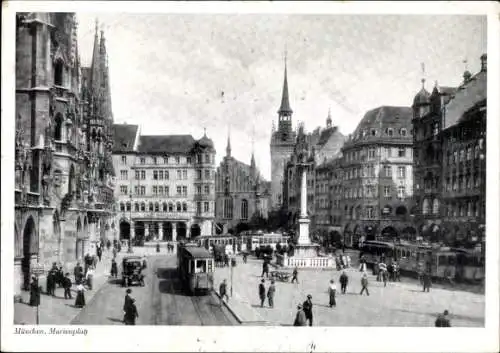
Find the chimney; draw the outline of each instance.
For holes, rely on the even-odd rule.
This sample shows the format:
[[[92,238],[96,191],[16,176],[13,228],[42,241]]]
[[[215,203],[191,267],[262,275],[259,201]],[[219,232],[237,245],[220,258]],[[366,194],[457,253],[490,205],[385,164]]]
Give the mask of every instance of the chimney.
[[[480,57],[481,63],[481,72],[486,72],[487,70],[487,54],[485,53]]]

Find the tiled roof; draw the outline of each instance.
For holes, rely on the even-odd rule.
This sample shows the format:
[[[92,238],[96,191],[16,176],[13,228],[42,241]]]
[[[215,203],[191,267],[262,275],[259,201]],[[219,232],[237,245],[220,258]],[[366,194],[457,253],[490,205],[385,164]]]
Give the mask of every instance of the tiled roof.
[[[145,153],[189,153],[193,148],[195,143],[195,139],[190,135],[162,135],[156,136],[153,135],[149,136],[141,136],[138,148],[138,152]]]
[[[327,143],[331,136],[338,131],[338,130],[337,126],[335,126],[322,130],[318,141],[317,144],[321,146]]]
[[[412,110],[410,107],[390,106],[382,106],[368,111],[358,125],[353,135],[358,136],[359,132],[365,129],[374,128],[380,128],[384,129],[387,127],[397,128],[395,127],[404,127],[410,130],[411,128]]]
[[[136,137],[138,130],[138,125],[117,124],[113,124],[113,133],[114,139],[113,152],[115,153],[132,152],[133,150]]]
[[[478,103],[479,103],[487,99],[487,76],[485,71],[481,71],[469,80],[469,81],[458,88],[453,97],[446,106],[444,120],[443,129],[449,128],[450,126],[455,125],[464,114]]]

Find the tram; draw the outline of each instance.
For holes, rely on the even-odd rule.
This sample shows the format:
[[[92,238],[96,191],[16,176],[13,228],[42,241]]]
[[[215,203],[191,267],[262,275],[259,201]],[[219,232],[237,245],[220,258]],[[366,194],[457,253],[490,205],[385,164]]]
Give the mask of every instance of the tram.
[[[177,266],[179,277],[184,287],[188,290],[190,294],[204,293],[206,294],[213,290],[213,284],[214,260],[212,254],[207,249],[200,247],[196,244],[190,243],[185,244],[178,244],[177,255]]]
[[[434,247],[430,245],[410,243],[404,242],[396,243],[381,241],[365,241],[361,247],[361,254],[366,260],[367,265],[372,266],[382,259],[387,265],[393,261],[397,261],[402,274],[417,277],[428,270],[433,278],[451,280],[456,279],[460,281],[473,282],[479,282],[485,280],[485,273],[484,260],[479,251],[445,247]]]
[[[212,253],[214,245],[224,247],[226,255],[230,255],[235,254],[238,250],[238,238],[230,234],[226,234],[224,235],[213,235],[198,236],[195,240],[199,247],[202,247],[206,249]]]
[[[241,242],[246,242],[246,250],[250,252],[254,252],[257,247],[262,247],[271,246],[272,250],[276,250],[277,243],[283,246],[287,246],[290,236],[285,235],[278,233],[259,233],[257,234],[247,235]]]

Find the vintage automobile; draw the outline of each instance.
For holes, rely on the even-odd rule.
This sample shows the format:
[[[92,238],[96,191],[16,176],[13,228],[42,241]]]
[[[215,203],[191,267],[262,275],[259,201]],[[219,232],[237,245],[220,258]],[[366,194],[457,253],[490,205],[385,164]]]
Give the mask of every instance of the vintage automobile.
[[[138,284],[143,287],[145,284],[144,280],[145,276],[143,272],[143,265],[141,257],[137,256],[127,256],[123,258],[122,265],[122,286],[130,286],[134,284]]]

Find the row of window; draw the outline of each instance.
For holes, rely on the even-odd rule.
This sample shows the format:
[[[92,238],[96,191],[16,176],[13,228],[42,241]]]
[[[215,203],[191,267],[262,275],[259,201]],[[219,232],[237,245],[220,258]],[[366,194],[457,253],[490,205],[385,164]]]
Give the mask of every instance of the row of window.
[[[470,145],[465,148],[459,150],[453,151],[448,151],[447,154],[446,161],[448,165],[454,165],[459,162],[470,161],[474,159],[481,159],[481,153],[480,153],[482,142],[480,139],[480,143],[474,146]]]
[[[369,198],[378,197],[378,189],[376,185],[365,185],[363,190],[363,187],[355,188],[345,188],[344,193],[344,199]],[[399,199],[403,199],[407,197],[406,190],[406,186],[401,185],[397,187],[397,196]],[[392,196],[391,192],[392,190],[391,186],[383,186],[383,196],[386,198],[391,198]]]
[[[403,158],[411,155],[412,147],[393,147],[389,146],[387,147],[371,147],[367,149],[361,149],[349,151],[345,153],[345,159],[347,162],[356,161],[360,161],[368,159],[376,159],[377,157],[386,158],[391,158],[396,157]]]
[[[147,210],[150,212],[188,212],[188,204],[185,202],[182,203],[180,202],[175,203],[171,202],[166,202],[160,203],[158,202],[154,203],[149,201]],[[144,202],[140,203],[135,201],[134,206],[134,212],[146,212],[146,203]],[[132,206],[132,202],[120,202],[120,211],[124,212],[131,211]],[[210,212],[210,202],[203,202],[203,212]],[[196,202],[197,212],[200,213],[202,208],[202,202]]]
[[[461,175],[460,176],[446,177],[444,185],[446,191],[459,191],[468,190],[479,187],[481,179],[478,173],[473,174],[466,174],[465,176]]]
[[[151,191],[152,195],[159,196],[170,196],[170,191],[169,186],[152,186]],[[187,196],[188,192],[188,186],[176,186],[176,196]],[[146,186],[134,186],[134,195],[146,195]],[[124,185],[120,185],[120,195],[128,195],[128,186]]]
[[[384,134],[390,137],[397,135],[396,134],[396,133],[404,137],[408,135],[408,132],[406,128],[401,128],[396,131],[392,128],[386,128],[383,132],[385,133]],[[380,135],[380,132],[375,128],[371,128],[370,130],[366,130],[366,129],[359,131],[358,138],[361,138],[369,136],[375,137]]]
[[[233,200],[232,198],[228,198],[223,200],[223,212],[222,217],[226,219],[233,219]],[[245,220],[249,219],[248,218],[248,202],[245,198],[241,201],[240,212],[240,219]]]
[[[143,156],[139,157],[123,155],[121,157],[121,164],[126,165],[130,162],[138,158],[139,164],[143,165],[148,164],[152,164],[156,165],[161,164],[177,164],[175,165],[184,164],[192,164],[192,157],[177,156],[173,157],[163,156],[165,157],[155,157],[157,156],[149,157]],[[196,159],[197,163],[205,163],[210,164],[215,162],[215,156],[211,154],[208,153],[204,154],[200,154],[196,155]]]
[[[355,179],[359,177],[376,177],[376,170],[374,165],[369,165],[361,167],[361,166],[353,168],[347,169],[344,174],[344,179],[346,180]],[[384,165],[382,169],[383,171],[383,177],[392,177],[393,173],[393,167],[395,166],[389,165]],[[404,166],[397,166],[397,177],[400,179],[405,179],[407,175],[406,168],[408,167]]]
[[[471,201],[467,201],[469,202],[451,204],[445,205],[444,210],[445,216],[452,217],[484,217],[484,205],[478,201],[475,202]]]

